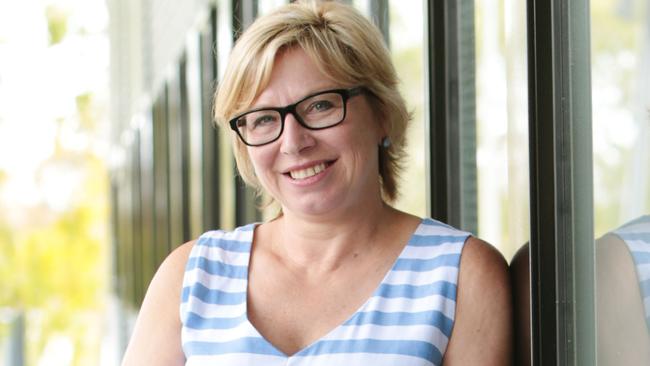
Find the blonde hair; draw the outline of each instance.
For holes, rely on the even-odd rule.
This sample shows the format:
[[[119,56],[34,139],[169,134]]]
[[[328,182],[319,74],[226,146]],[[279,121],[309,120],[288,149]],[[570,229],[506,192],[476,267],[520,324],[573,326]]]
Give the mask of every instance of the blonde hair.
[[[322,73],[336,82],[348,86],[363,86],[391,144],[387,148],[379,146],[379,177],[384,199],[391,203],[398,195],[397,182],[405,147],[405,135],[410,116],[404,100],[398,90],[398,79],[388,50],[378,29],[352,6],[333,1],[299,1],[281,7],[269,14],[258,18],[239,38],[230,55],[228,65],[215,93],[214,114],[217,124],[230,131],[229,120],[250,107],[255,99],[269,83],[276,56],[282,51],[292,47],[300,47],[315,63]],[[239,173],[245,182],[262,193],[262,188],[257,178],[245,146],[233,132],[233,149]]]

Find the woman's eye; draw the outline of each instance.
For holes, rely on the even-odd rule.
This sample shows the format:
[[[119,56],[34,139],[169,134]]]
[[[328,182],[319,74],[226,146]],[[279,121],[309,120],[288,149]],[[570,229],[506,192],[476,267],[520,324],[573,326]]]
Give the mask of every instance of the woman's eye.
[[[333,106],[332,102],[331,102],[327,100],[321,100],[313,103],[311,105],[308,111],[313,112],[320,112],[328,110],[332,108]]]
[[[236,120],[236,127],[239,128],[245,128],[247,126],[247,122],[245,118],[240,118]]]
[[[264,127],[274,123],[277,119],[275,116],[271,115],[266,115],[256,118],[253,122],[252,127],[255,128],[260,127]]]

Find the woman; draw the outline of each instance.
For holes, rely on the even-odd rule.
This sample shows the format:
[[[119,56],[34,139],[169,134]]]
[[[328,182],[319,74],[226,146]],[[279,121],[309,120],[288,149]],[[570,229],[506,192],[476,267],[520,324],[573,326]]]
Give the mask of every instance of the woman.
[[[596,275],[595,279],[596,291],[597,356],[599,365],[650,365],[650,285],[650,219],[650,215],[644,215],[634,219],[598,238],[595,243],[596,261]]]
[[[431,219],[420,219],[390,207],[397,194],[397,175],[402,158],[409,115],[397,88],[397,78],[388,52],[377,29],[350,6],[334,2],[304,2],[287,5],[257,20],[238,40],[215,97],[216,121],[231,132],[239,172],[247,183],[263,192],[280,210],[276,218],[234,230],[209,232],[173,252],[162,264],[148,290],[123,364],[129,365],[325,365],[508,365],[511,357],[511,304],[507,265],[499,253],[483,241]]]

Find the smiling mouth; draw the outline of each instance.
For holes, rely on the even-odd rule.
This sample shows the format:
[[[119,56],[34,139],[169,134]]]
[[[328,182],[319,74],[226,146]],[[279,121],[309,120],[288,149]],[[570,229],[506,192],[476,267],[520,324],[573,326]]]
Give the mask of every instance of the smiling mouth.
[[[301,180],[309,178],[318,174],[325,170],[331,163],[326,162],[322,162],[322,163],[303,169],[298,170],[290,171],[288,173],[292,179],[297,180]]]

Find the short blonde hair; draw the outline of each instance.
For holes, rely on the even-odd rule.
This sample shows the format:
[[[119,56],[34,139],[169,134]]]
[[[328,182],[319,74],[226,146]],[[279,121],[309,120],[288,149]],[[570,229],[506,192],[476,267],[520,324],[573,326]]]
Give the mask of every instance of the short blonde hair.
[[[226,130],[230,130],[229,120],[250,107],[255,99],[269,83],[276,56],[282,51],[292,47],[299,47],[307,53],[322,73],[336,82],[348,86],[363,86],[369,96],[368,100],[379,118],[391,143],[387,148],[379,147],[379,176],[383,198],[389,202],[394,201],[398,194],[397,180],[401,169],[401,161],[404,155],[406,129],[411,118],[403,98],[398,90],[398,79],[388,50],[380,32],[372,23],[351,6],[334,1],[299,1],[281,7],[269,14],[258,18],[240,37],[232,50],[224,75],[217,88],[214,103],[214,119]],[[233,148],[238,170],[244,181],[263,193],[244,145],[233,132]]]

